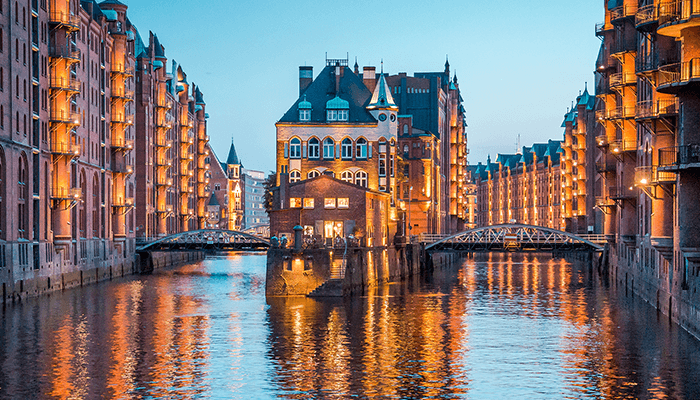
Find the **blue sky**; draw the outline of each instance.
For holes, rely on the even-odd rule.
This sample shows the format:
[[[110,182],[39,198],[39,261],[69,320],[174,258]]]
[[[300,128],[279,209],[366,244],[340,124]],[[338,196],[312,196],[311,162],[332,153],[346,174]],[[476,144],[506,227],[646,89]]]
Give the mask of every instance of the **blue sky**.
[[[467,112],[469,163],[485,162],[487,154],[512,153],[519,133],[522,146],[561,138],[563,114],[587,81],[593,93],[593,72],[600,41],[594,36],[594,25],[604,18],[604,1],[438,1],[330,2],[300,1],[120,0],[129,6],[128,15],[146,41],[150,30],[157,34],[168,56],[181,64],[190,81],[199,85],[204,94],[210,116],[208,128],[213,148],[220,158],[225,158],[232,138],[245,168],[267,171],[275,168],[275,123],[298,98],[298,66],[313,65],[315,76],[323,68],[326,52],[329,58],[343,58],[349,53],[352,65],[356,56],[360,66],[379,65],[383,58],[386,73],[442,71],[447,54],[453,72],[457,74]]]

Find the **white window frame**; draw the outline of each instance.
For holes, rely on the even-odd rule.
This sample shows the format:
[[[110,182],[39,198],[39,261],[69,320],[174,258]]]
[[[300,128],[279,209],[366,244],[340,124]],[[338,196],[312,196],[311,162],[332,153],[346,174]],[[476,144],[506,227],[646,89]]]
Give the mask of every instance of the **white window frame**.
[[[331,138],[326,138],[323,142],[323,158],[326,159],[334,159],[335,157],[335,141]]]
[[[344,160],[352,159],[353,142],[350,138],[346,138],[341,141],[341,159],[346,159]]]
[[[297,159],[301,158],[301,141],[300,139],[295,137],[290,140],[289,151],[289,158],[292,159]]]
[[[313,137],[309,139],[308,144],[308,158],[311,159],[318,159],[320,154],[320,143],[318,138]]]
[[[289,175],[289,182],[292,183],[297,182],[301,180],[301,172],[298,170],[292,170]]]

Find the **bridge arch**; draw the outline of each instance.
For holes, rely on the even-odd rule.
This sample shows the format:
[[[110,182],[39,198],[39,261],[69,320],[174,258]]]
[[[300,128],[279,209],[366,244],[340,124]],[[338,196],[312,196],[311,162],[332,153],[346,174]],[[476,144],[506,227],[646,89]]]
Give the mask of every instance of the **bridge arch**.
[[[202,229],[200,230],[182,232],[167,236],[154,241],[136,249],[139,251],[180,250],[267,250],[270,246],[270,241],[265,239],[239,231],[216,229]]]
[[[454,250],[467,251],[499,251],[503,250],[520,251],[576,251],[580,250],[597,251],[602,251],[604,247],[585,238],[567,232],[545,227],[521,224],[502,224],[472,229],[448,237],[426,246],[426,251]]]

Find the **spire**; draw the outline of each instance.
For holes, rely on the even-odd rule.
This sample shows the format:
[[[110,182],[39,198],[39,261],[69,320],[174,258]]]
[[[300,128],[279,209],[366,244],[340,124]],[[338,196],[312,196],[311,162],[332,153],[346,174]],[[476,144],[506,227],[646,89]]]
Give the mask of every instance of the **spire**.
[[[445,73],[448,74],[449,74],[449,70],[450,66],[448,59],[448,56],[446,55],[445,69]]]
[[[373,95],[371,101],[367,107],[368,109],[387,108],[399,110],[395,103],[390,90],[384,76],[383,71],[383,60],[381,66],[381,71],[378,83],[375,87]]]
[[[232,137],[231,145],[227,159],[226,164],[231,165],[236,165],[240,164],[240,162],[236,152],[234,143]]]
[[[355,57],[354,72],[357,75],[359,75],[359,66],[357,61],[357,57]]]

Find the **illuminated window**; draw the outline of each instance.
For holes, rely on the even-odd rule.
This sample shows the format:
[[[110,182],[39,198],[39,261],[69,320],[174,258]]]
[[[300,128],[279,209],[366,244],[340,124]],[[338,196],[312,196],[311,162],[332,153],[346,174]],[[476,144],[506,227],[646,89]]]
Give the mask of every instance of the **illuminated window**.
[[[351,159],[352,157],[352,142],[349,138],[345,138],[341,143],[341,158],[344,159]]]
[[[292,183],[297,182],[301,180],[301,174],[299,170],[293,170],[290,172],[290,176],[289,180],[291,184]]]
[[[386,155],[384,154],[380,154],[379,159],[379,176],[382,177],[386,176]]]
[[[301,142],[299,138],[293,138],[290,142],[290,158],[301,158]]]
[[[363,187],[367,187],[367,173],[364,171],[358,171],[355,175],[355,184]]]
[[[335,143],[333,139],[331,138],[326,138],[323,143],[323,158],[326,159],[333,159],[335,156],[334,147],[335,149]]]
[[[308,158],[312,159],[316,159],[319,158],[320,148],[320,144],[318,139],[316,138],[311,138],[308,142]]]
[[[366,159],[367,157],[367,141],[363,138],[359,138],[356,142],[356,157],[359,159]]]
[[[314,207],[314,198],[304,198],[303,201],[303,208],[308,209],[313,209]]]
[[[321,175],[319,171],[314,169],[314,170],[309,171],[307,174],[307,178],[312,179],[310,178],[314,178]]]
[[[336,198],[324,198],[324,208],[329,209],[335,209],[336,207]]]
[[[409,146],[406,144],[404,144],[403,148],[404,158],[408,158],[409,154]]]
[[[302,203],[301,198],[290,198],[290,200],[289,205],[290,203],[290,208],[300,208],[302,207]]]
[[[337,201],[337,208],[340,209],[348,209],[349,207],[349,199],[347,198],[338,198]]]
[[[346,182],[353,183],[353,173],[350,171],[343,171],[341,174],[341,180]]]

